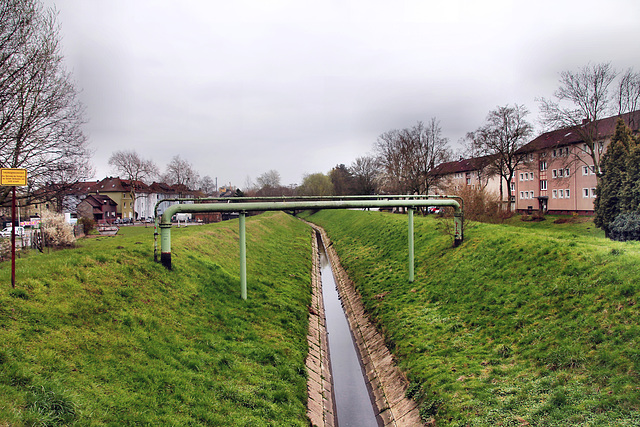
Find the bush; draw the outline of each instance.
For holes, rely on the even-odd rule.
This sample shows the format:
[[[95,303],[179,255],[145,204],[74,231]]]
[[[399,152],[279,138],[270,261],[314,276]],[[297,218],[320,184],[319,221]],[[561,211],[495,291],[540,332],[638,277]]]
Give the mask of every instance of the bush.
[[[481,222],[498,223],[503,221],[513,214],[506,210],[502,210],[500,205],[499,196],[485,191],[481,189],[464,188],[455,194],[463,198],[464,202],[463,206],[465,219]]]
[[[7,259],[11,257],[11,243],[10,239],[6,238],[2,239],[0,239],[0,261],[3,260]]]
[[[640,240],[640,214],[635,212],[626,212],[618,215],[610,225],[609,237],[613,240],[619,241]]]
[[[50,211],[44,211],[42,215],[40,226],[43,232],[47,245],[58,247],[71,246],[75,243],[75,237],[73,231],[73,227],[65,221],[64,215]]]
[[[84,233],[88,234],[96,228],[96,223],[94,219],[92,218],[85,217],[81,217],[78,221],[83,227]]]
[[[522,213],[521,220],[524,221],[532,221],[536,222],[543,221],[546,219],[544,213],[539,211],[534,211],[531,215],[523,214]]]

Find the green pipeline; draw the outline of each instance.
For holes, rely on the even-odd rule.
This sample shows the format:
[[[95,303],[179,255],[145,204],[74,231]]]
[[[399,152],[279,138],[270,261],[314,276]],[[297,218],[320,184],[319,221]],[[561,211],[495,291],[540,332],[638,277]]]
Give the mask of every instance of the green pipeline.
[[[170,206],[162,214],[160,223],[161,263],[168,269],[172,269],[171,252],[171,231],[173,214],[182,213],[238,212],[240,216],[239,226],[240,242],[241,294],[242,299],[246,299],[246,253],[245,214],[249,212],[272,211],[293,211],[327,209],[346,209],[389,208],[398,207],[408,209],[409,223],[408,227],[409,255],[409,281],[413,282],[414,268],[413,212],[415,208],[431,206],[452,207],[454,211],[454,247],[459,245],[463,239],[463,214],[460,204],[456,200],[446,199],[425,199],[403,200],[346,200],[261,202],[219,203],[185,204],[178,204]]]
[[[408,200],[425,199],[451,199],[459,201],[461,210],[464,210],[463,200],[460,196],[452,195],[420,195],[415,194],[411,195],[356,195],[334,196],[287,196],[243,197],[216,197],[194,198],[168,198],[159,200],[154,207],[154,221],[155,225],[154,238],[154,262],[158,262],[158,251],[159,221],[158,210],[161,204],[174,202],[201,203],[206,201],[211,202],[229,203],[250,202],[281,201],[279,202],[292,201],[333,201],[356,200],[395,200],[404,199]],[[235,209],[231,212],[237,212]]]

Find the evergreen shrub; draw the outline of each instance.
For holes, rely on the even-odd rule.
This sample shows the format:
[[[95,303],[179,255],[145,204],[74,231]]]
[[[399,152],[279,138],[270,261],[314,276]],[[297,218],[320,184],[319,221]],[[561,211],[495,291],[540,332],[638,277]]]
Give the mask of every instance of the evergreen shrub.
[[[625,212],[618,215],[610,225],[609,237],[613,240],[619,241],[640,240],[640,214],[636,212]]]

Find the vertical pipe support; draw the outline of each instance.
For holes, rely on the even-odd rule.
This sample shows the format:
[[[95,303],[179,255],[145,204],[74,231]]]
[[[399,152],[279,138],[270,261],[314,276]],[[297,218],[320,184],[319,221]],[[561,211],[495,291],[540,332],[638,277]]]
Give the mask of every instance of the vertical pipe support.
[[[158,227],[159,227],[158,223],[158,219],[157,214],[154,220],[154,262],[158,263],[158,234],[159,236]]]
[[[411,207],[408,210],[408,244],[409,258],[408,262],[409,274],[409,282],[413,283],[414,279],[414,212],[415,208]]]
[[[171,224],[162,224],[161,222],[160,227],[161,256],[161,264],[169,270],[173,269],[172,268],[171,255]]]
[[[462,243],[463,239],[463,212],[454,212],[454,247],[458,246]]]
[[[239,217],[239,240],[240,262],[240,272],[241,292],[241,296],[243,300],[247,300],[247,288],[246,255],[246,212],[240,212]]]

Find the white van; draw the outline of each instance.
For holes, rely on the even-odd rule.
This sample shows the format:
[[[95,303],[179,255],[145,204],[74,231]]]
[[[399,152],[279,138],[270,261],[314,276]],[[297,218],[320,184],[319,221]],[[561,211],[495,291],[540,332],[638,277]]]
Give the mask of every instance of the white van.
[[[9,227],[5,227],[1,232],[0,230],[0,236],[5,237],[10,237],[12,232],[12,228],[10,225]],[[16,236],[20,236],[24,235],[24,227],[20,226],[18,226],[15,231],[16,235]]]

